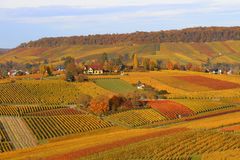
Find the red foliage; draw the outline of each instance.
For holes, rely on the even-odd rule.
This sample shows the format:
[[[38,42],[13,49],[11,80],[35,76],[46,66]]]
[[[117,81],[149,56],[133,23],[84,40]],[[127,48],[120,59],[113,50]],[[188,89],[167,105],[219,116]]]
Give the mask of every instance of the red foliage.
[[[221,80],[213,79],[205,77],[199,76],[174,76],[177,78],[181,80],[182,80],[199,85],[203,86],[217,90],[228,89],[239,88],[240,86],[240,84],[235,83],[231,82],[229,82]]]
[[[169,61],[168,63],[167,61],[166,68],[169,70],[173,70],[174,68],[174,64],[173,63]]]
[[[109,103],[108,105],[109,98],[105,97],[98,97],[96,98],[95,98],[91,100],[89,108],[90,110],[91,111],[97,114],[101,114],[109,111]]]
[[[179,115],[184,116],[192,115],[195,113],[187,107],[181,104],[177,103],[173,101],[167,100],[158,100],[156,101],[149,101],[148,104],[151,108],[153,108],[157,110],[166,117],[171,119],[178,118],[179,118]]]
[[[116,141],[106,144],[102,144],[91,147],[86,148],[71,152],[61,155],[51,156],[53,157],[49,157],[45,160],[69,160],[78,159],[78,158],[87,156],[93,154],[109,150],[115,148],[128,145],[134,143],[135,143],[149,139],[164,136],[174,134],[179,132],[183,132],[189,130],[188,128],[176,128],[172,129],[169,129],[161,131],[158,131],[139,136],[128,138]]]

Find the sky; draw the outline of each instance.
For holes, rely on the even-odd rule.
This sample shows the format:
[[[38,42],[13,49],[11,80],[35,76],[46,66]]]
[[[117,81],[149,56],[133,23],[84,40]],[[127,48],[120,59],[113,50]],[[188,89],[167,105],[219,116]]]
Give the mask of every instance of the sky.
[[[0,0],[0,48],[13,48],[24,42],[28,42],[32,40],[36,40],[43,37],[49,37],[68,36],[81,35],[115,33],[128,33],[138,31],[155,31],[175,29],[180,29],[189,27],[204,26],[240,26],[240,0]]]

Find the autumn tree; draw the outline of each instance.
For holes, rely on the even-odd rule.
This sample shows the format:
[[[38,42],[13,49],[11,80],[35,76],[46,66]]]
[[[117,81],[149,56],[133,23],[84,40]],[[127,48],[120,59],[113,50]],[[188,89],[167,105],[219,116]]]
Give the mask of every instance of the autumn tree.
[[[2,70],[0,70],[0,79],[3,78]]]
[[[146,58],[143,58],[142,62],[143,60],[142,64],[143,62],[143,66],[145,70],[149,70],[150,64],[150,59]]]
[[[125,97],[121,96],[113,96],[113,97],[109,99],[109,110],[115,112],[113,111],[117,111],[119,107],[120,108],[127,100]]]
[[[109,60],[107,53],[104,52],[102,55],[101,59],[101,63],[102,61],[104,64],[104,62]]]
[[[55,68],[51,65],[43,64],[42,63],[39,67],[40,74],[42,74],[42,79],[44,76],[46,72],[48,75],[48,76],[52,76],[53,75],[53,71],[54,69],[52,68]]]
[[[42,77],[41,79],[43,79],[44,76],[46,72],[46,66],[43,64],[42,63],[39,67],[40,75],[41,73]]]
[[[176,62],[173,66],[173,70],[179,70],[180,69],[180,65],[177,63]]]
[[[73,57],[69,56],[65,58],[64,59],[64,66],[66,69],[68,65],[71,64],[75,64],[75,59]]]
[[[156,62],[152,60],[151,59],[149,66],[149,70],[154,70],[157,66]]]
[[[71,63],[70,65],[69,63],[65,69],[66,79],[66,81],[70,82],[74,82],[76,79],[75,80],[75,75],[77,75],[77,68],[75,64]]]
[[[78,68],[76,64],[75,63],[75,59],[72,57],[67,57],[66,59],[65,57],[64,65],[65,69],[66,81],[71,82],[75,81],[76,80],[75,77],[76,76],[78,75]]]
[[[48,76],[52,76],[53,75],[54,67],[52,65],[48,65],[47,67],[46,65],[46,71],[48,75]]]
[[[193,66],[192,63],[188,63],[186,66],[187,71],[188,70],[191,70]]]
[[[89,104],[91,100],[91,97],[88,95],[83,94],[77,98],[76,103],[77,104],[81,107],[87,107]]]
[[[90,102],[89,106],[89,110],[95,113],[96,114],[100,115],[109,111],[109,102],[108,104],[109,99],[108,97],[102,96],[101,97],[97,97],[92,99]]]
[[[106,71],[111,71],[112,69],[111,61],[106,61],[106,59],[103,65],[103,70]]]
[[[125,44],[129,45],[136,44],[150,43],[154,44],[158,44],[165,42],[206,42],[217,41],[236,40],[240,40],[240,27],[198,27],[194,28],[190,28],[179,30],[164,31],[152,32],[137,32],[129,34],[111,34],[99,35],[79,36],[65,37],[47,38],[43,38],[39,40],[21,44],[19,47],[57,47],[61,46],[80,45],[108,45]],[[155,46],[155,51],[160,51],[159,46]]]
[[[163,64],[163,61],[158,59],[156,62],[156,67],[159,69],[161,69]]]
[[[133,69],[138,69],[139,65],[137,54],[134,54],[133,57]]]
[[[166,65],[166,68],[169,70],[173,70],[174,66],[174,64],[170,61],[168,61]]]

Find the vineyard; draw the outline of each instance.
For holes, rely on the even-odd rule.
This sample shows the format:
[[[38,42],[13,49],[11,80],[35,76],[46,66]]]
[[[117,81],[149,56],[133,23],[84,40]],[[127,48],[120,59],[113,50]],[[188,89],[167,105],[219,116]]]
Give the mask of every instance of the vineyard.
[[[89,76],[89,82],[77,82],[69,83],[59,79],[34,80],[30,78],[23,80],[18,79],[14,81],[6,80],[0,82],[0,153],[0,159],[8,160],[8,155],[13,157],[9,159],[18,159],[19,152],[21,159],[38,159],[43,157],[47,159],[58,159],[62,156],[71,159],[115,159],[119,157],[123,159],[171,159],[176,159],[207,158],[218,153],[223,157],[223,153],[230,155],[240,150],[239,131],[240,115],[240,78],[236,76],[216,75],[192,72],[162,71],[154,72],[130,72],[123,76],[117,75],[109,75]],[[117,109],[100,114],[96,114],[90,107],[100,97],[116,97],[111,99],[111,107],[116,104]],[[163,99],[151,95],[164,90],[168,91]],[[146,90],[140,91],[135,86],[139,81],[147,86]],[[79,105],[86,99],[86,106]],[[140,96],[146,94],[153,99]],[[106,101],[106,105],[110,108],[110,101]]]
[[[172,160],[173,159],[190,159],[202,154],[220,151],[232,150],[236,152],[240,149],[240,139],[239,135],[233,134],[225,134],[220,132],[212,131],[188,131],[186,132],[178,133],[174,135],[167,136],[156,138],[133,144],[124,147],[118,148],[98,154],[83,158],[85,159],[111,159],[114,157],[120,157],[124,159],[169,159],[170,156]]]
[[[235,149],[237,150],[232,150],[220,151],[209,153],[203,154],[202,159],[203,160],[208,160],[223,159],[229,159],[236,160],[240,159],[240,149]]]
[[[14,148],[13,144],[10,139],[7,133],[5,128],[4,127],[2,122],[0,120],[0,130],[1,128],[0,132],[0,136],[1,140],[0,145],[0,153],[3,152],[5,152],[13,150]]]
[[[230,103],[224,102],[225,101],[219,99],[207,100],[202,100],[186,99],[176,99],[178,100],[173,100],[178,103],[186,106],[193,111],[198,114],[198,113],[207,112],[211,111],[218,110],[226,108],[231,108],[235,106],[235,105]]]
[[[156,122],[159,122],[165,120],[165,118],[160,114],[152,109],[145,109],[141,110],[134,110],[126,111],[110,115],[105,118],[105,120],[109,121],[115,124],[131,127],[135,127],[139,126],[152,124]]]
[[[65,106],[61,105],[11,105],[13,106],[3,105],[5,106],[0,106],[0,115],[18,116],[21,116],[29,113],[41,111],[54,109],[61,108],[65,108]]]
[[[101,128],[104,128],[112,126],[111,124],[102,120],[101,120],[94,116],[90,115],[84,115],[80,114],[82,115],[71,115],[51,116],[28,116],[24,117],[24,119],[28,125],[32,130],[33,134],[34,133],[38,140],[48,139],[71,134],[84,132],[93,130]]]
[[[37,145],[37,141],[36,139],[22,118],[16,117],[1,117],[0,120],[2,123],[4,127],[7,134],[8,134],[9,138],[13,144],[14,148],[17,149],[33,147]]]
[[[50,110],[41,111],[37,112],[34,112],[26,114],[28,116],[51,116],[66,115],[75,115],[82,114],[84,113],[80,111],[73,108],[61,108],[53,109],[53,108]]]
[[[240,124],[236,125],[235,125],[227,127],[221,129],[221,131],[228,132],[240,132]]]
[[[150,107],[158,111],[167,118],[169,119],[180,118],[182,117],[194,115],[194,112],[187,107],[178,103],[177,103],[173,101],[165,100],[162,100],[158,101],[149,101],[148,104]]]
[[[104,89],[96,85],[92,82],[78,83],[74,83],[70,84],[61,80],[19,80],[19,81],[7,83],[0,84],[0,103],[5,104],[75,104],[79,98],[83,95],[88,95],[94,97],[104,95],[113,95],[114,93]]]
[[[94,83],[92,82],[85,82],[83,83],[75,83],[76,86],[79,91],[84,94],[88,95],[92,97],[97,97],[103,95],[114,95],[115,93],[101,87],[100,87]]]

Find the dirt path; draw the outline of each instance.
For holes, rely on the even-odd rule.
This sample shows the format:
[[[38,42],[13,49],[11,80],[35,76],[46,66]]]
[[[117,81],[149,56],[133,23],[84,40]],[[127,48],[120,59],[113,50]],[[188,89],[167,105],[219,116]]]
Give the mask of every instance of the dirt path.
[[[18,149],[30,147],[33,147],[37,145],[37,140],[35,137],[28,128],[24,121],[21,118],[17,117],[1,117],[0,120],[3,124],[4,128],[5,128],[8,135],[15,148]]]

